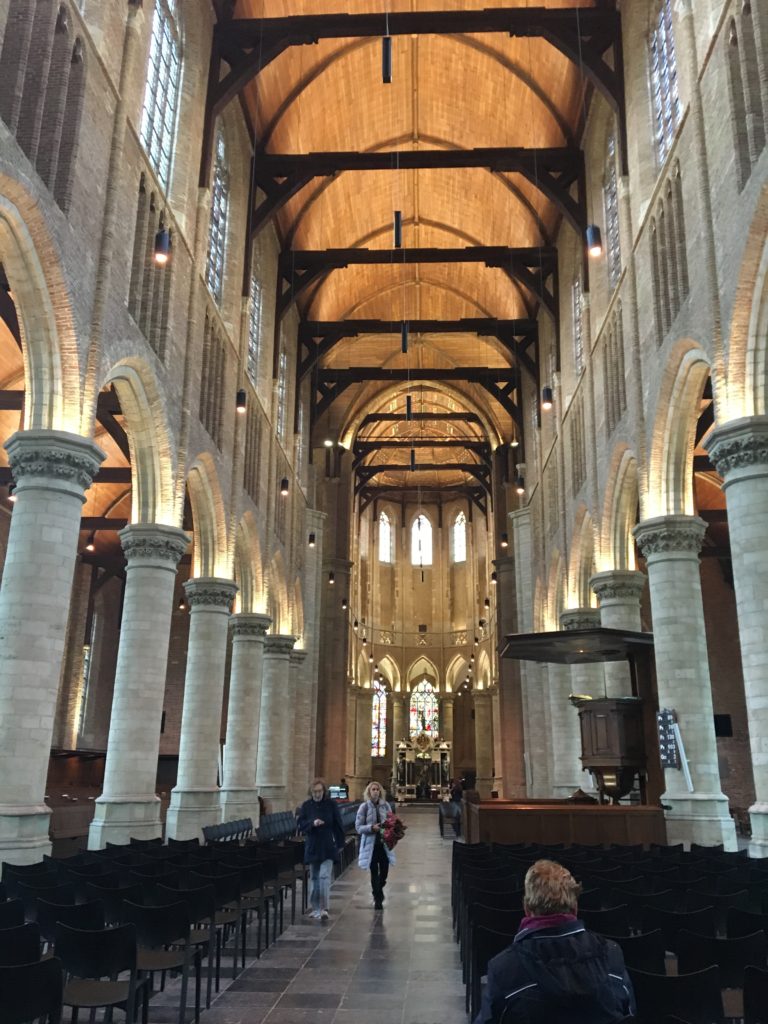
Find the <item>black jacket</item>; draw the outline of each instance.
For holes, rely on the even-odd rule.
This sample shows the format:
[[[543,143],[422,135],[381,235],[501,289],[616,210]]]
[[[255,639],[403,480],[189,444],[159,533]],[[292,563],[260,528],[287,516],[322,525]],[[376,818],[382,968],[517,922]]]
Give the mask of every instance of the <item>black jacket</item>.
[[[319,801],[310,798],[301,805],[298,821],[298,828],[305,836],[304,863],[316,863],[331,859],[336,859],[340,850],[344,848],[345,836],[339,810],[336,802],[326,797]],[[324,824],[318,827],[312,823],[317,819],[322,819]]]
[[[491,960],[488,969],[488,978],[480,1012],[473,1024],[499,1024],[506,1008],[505,1024],[613,1024],[635,1011],[634,994],[625,967],[620,947],[615,943],[587,930],[579,920],[565,926],[543,929],[526,929],[518,933],[512,945]]]

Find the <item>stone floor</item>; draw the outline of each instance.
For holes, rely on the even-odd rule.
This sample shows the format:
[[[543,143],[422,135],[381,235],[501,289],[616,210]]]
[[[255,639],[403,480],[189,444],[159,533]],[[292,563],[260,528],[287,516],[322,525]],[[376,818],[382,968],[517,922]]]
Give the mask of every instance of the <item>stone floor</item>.
[[[286,928],[281,937],[260,959],[248,962],[246,970],[218,994],[210,1009],[201,1015],[201,1024],[400,1024],[466,1024],[458,951],[452,935],[450,903],[451,839],[439,837],[436,808],[411,808],[399,812],[409,830],[397,850],[397,864],[390,872],[384,911],[372,909],[368,874],[353,866],[332,886],[330,920],[325,924],[305,918]],[[172,1024],[178,1018],[169,1004],[173,992],[157,993],[150,1005],[150,1024]]]

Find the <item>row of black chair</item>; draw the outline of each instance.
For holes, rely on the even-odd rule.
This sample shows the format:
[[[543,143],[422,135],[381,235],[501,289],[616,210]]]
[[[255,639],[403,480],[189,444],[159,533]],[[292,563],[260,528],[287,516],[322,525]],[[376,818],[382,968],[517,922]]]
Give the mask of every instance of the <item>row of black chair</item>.
[[[232,842],[241,843],[251,836],[253,832],[253,823],[251,818],[245,818],[203,827],[202,832],[206,844]]]

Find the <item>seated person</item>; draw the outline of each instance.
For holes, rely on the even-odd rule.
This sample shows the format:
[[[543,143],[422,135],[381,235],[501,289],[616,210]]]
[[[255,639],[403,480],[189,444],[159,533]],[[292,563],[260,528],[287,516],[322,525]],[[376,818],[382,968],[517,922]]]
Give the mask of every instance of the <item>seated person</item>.
[[[577,918],[577,898],[582,888],[565,868],[553,861],[539,860],[526,872],[523,901],[525,916],[512,944],[490,961],[481,1010],[473,1024],[499,1024],[504,1013],[505,1024],[614,1024],[635,1011],[634,995],[619,945],[587,930]]]

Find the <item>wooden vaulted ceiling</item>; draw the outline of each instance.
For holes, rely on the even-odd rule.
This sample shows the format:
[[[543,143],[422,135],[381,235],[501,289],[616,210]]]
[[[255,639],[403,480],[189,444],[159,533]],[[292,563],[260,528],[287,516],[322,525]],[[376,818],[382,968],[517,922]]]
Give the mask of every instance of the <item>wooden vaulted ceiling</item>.
[[[380,38],[322,39],[315,45],[288,47],[245,88],[259,146],[270,153],[299,154],[328,151],[450,150],[483,147],[559,147],[577,145],[585,104],[586,81],[575,64],[543,38],[516,38],[498,34],[394,36],[391,85],[382,83]],[[561,218],[553,203],[520,174],[469,168],[350,171],[310,181],[277,213],[276,224],[284,249],[316,250],[352,247],[391,249],[394,210],[403,212],[403,247],[549,246]],[[478,264],[436,264],[407,266],[394,262],[390,265],[352,266],[332,272],[302,294],[298,308],[303,319],[328,321],[349,318],[394,320],[484,318],[516,319],[535,315],[537,299],[503,271]],[[492,337],[455,335],[412,337],[407,356],[400,352],[399,336],[362,336],[340,342],[322,361],[322,366],[438,367],[510,365],[511,355]],[[451,0],[237,0],[234,18],[276,18],[285,16],[539,7],[566,9],[606,6],[598,0]],[[411,386],[415,410],[444,412],[447,404],[491,408],[496,437],[509,440],[514,430],[510,416],[476,384],[453,384],[449,387]],[[393,389],[380,382],[352,386],[332,405],[329,430],[343,433],[361,410],[386,411],[392,409]],[[394,432],[407,447],[398,455],[389,450],[367,462],[410,461],[406,442],[420,433],[404,423]],[[418,474],[420,486],[453,486],[462,474]],[[435,447],[417,461],[456,462],[456,451]],[[376,479],[391,484],[407,478],[393,473]],[[428,428],[439,437],[443,426]]]

